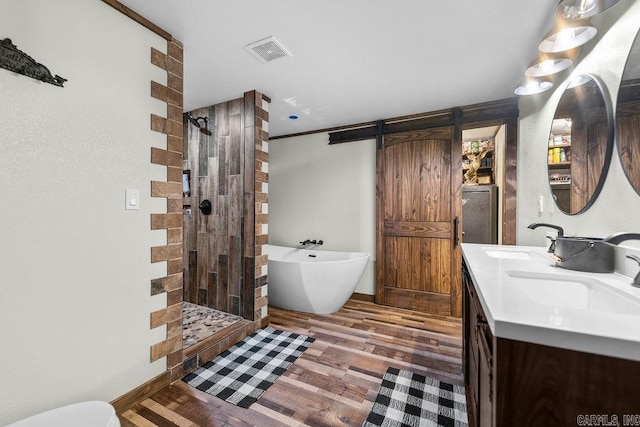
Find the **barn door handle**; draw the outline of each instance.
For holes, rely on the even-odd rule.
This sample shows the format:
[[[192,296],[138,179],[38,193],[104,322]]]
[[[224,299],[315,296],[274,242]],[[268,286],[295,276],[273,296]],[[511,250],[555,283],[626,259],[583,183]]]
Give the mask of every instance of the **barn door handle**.
[[[459,244],[459,218],[457,215],[454,219],[454,247],[457,247]]]

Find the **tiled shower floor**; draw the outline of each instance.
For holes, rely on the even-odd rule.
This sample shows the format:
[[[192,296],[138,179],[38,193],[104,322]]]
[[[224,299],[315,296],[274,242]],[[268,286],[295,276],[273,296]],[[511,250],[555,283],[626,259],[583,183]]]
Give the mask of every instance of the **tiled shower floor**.
[[[233,315],[210,308],[194,304],[187,302],[183,302],[183,348],[191,346],[235,323],[243,319],[241,316]]]

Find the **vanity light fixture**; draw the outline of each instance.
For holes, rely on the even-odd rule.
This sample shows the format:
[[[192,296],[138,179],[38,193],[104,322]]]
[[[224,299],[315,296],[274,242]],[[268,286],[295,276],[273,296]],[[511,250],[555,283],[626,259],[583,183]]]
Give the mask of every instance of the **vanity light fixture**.
[[[579,51],[579,47],[574,49],[560,53],[540,53],[537,58],[532,61],[525,72],[526,77],[538,77],[549,76],[569,68],[572,64]]]
[[[556,17],[567,20],[585,19],[596,15],[608,9],[618,3],[620,0],[564,0],[556,7],[555,11]]]
[[[553,87],[553,83],[547,79],[528,79],[519,85],[514,91],[515,95],[531,95],[541,93]]]
[[[541,53],[556,53],[572,49],[583,45],[596,36],[598,30],[587,20],[567,21],[559,20],[555,27],[546,34],[538,47]]]

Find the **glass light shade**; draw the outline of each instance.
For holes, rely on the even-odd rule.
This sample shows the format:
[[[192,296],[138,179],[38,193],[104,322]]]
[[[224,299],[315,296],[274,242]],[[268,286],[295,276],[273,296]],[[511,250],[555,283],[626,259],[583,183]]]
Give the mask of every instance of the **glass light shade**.
[[[558,53],[540,53],[529,65],[529,66],[525,72],[526,77],[541,77],[553,75],[570,67],[580,51],[580,48],[576,48],[571,50]]]
[[[564,0],[555,8],[555,13],[558,18],[569,20],[584,19],[592,17],[608,9],[618,3],[620,0]]]
[[[555,27],[546,34],[538,46],[540,51],[546,53],[556,53],[572,49],[583,45],[596,36],[597,32],[596,28],[586,21],[577,21],[573,22],[565,22]]]
[[[517,95],[531,95],[543,92],[553,87],[553,83],[548,80],[543,80],[529,79],[518,86],[513,92]]]

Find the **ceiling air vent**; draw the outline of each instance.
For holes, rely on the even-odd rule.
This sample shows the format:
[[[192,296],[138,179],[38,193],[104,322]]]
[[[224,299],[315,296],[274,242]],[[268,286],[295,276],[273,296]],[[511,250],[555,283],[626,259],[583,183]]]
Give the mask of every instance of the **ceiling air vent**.
[[[250,44],[246,46],[246,49],[263,63],[267,63],[282,57],[291,56],[291,54],[272,36]]]

